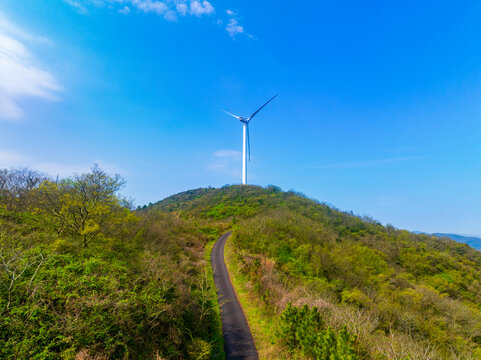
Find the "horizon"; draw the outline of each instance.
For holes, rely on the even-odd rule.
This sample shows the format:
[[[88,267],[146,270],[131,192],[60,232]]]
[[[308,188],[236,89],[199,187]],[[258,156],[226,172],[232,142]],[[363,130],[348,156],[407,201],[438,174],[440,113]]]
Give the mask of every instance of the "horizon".
[[[397,228],[430,233],[447,233],[478,237],[481,232],[481,211],[480,116],[481,45],[479,41],[481,4],[471,0],[461,5],[443,1],[365,4],[361,2],[279,4],[182,0],[176,2],[153,0],[60,0],[49,2],[4,0],[0,8],[0,168],[25,167],[63,177],[87,171],[95,163],[109,173],[120,173],[128,182],[122,194],[143,205],[189,189],[241,182],[242,126],[220,109],[247,116],[275,94],[280,95],[253,119],[250,130],[252,156],[248,168],[248,183],[292,189],[338,209],[373,218]]]

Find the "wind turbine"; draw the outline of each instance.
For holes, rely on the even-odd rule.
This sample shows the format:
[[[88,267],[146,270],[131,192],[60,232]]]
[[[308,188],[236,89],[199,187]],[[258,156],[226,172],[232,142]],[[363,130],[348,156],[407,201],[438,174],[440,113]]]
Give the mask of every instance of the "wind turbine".
[[[249,123],[257,114],[264,107],[277,96],[277,94],[269,100],[257,110],[253,113],[247,119],[241,116],[237,116],[226,111],[222,110],[226,113],[236,118],[243,123],[243,148],[242,169],[242,184],[247,184],[247,153],[250,162],[250,144],[249,127]]]

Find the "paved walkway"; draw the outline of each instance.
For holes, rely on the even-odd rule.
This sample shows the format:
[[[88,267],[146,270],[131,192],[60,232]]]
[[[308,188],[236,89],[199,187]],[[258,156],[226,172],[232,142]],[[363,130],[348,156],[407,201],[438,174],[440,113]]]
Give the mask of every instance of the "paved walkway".
[[[224,260],[224,246],[231,233],[229,232],[219,238],[212,249],[211,260],[215,284],[216,284],[219,302],[221,305],[221,315],[224,340],[224,348],[227,360],[259,360],[250,329],[234,290],[227,271]]]

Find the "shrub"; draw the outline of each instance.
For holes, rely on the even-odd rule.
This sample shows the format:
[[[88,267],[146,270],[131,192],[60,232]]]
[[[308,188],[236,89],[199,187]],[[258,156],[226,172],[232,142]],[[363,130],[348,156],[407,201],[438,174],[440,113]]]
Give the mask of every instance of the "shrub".
[[[280,340],[291,352],[298,351],[301,355],[318,360],[353,360],[358,359],[353,345],[356,341],[356,337],[348,333],[346,326],[336,334],[330,327],[322,330],[323,324],[319,311],[316,307],[309,309],[307,304],[300,308],[292,306],[289,302],[287,306],[281,315],[279,327],[277,335]]]
[[[208,342],[199,338],[195,338],[189,345],[188,348],[188,353],[191,359],[196,360],[207,360],[211,358],[212,345]]]

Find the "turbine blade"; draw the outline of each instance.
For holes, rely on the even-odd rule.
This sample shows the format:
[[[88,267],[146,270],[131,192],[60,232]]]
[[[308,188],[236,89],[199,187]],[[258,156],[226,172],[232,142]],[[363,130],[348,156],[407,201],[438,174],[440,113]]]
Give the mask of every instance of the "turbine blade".
[[[248,124],[246,124],[247,135],[247,139],[248,155],[248,159],[250,163],[250,137],[249,128]]]
[[[240,117],[230,113],[224,110],[221,110],[227,114],[232,116],[238,119],[239,121],[240,119]]]
[[[277,94],[274,96],[268,101],[263,105],[248,118],[247,121],[249,121],[263,108],[271,101],[276,97],[278,96]]]

